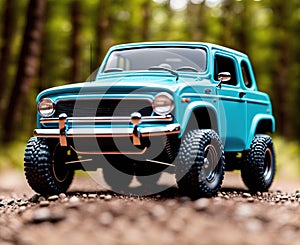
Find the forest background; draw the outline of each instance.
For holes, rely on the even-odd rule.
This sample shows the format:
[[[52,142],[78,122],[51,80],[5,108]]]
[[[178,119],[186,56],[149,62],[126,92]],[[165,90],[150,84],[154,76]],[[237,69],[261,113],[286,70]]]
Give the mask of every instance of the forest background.
[[[210,42],[234,48],[248,54],[253,64],[259,89],[270,94],[276,119],[275,147],[277,152],[278,174],[290,178],[300,176],[300,109],[300,0],[278,0],[82,0],[0,0],[0,165],[0,169],[22,167],[25,145],[35,126],[36,115],[35,97],[41,90],[54,86],[83,81],[98,67],[109,47],[115,44],[140,41],[177,40]]]

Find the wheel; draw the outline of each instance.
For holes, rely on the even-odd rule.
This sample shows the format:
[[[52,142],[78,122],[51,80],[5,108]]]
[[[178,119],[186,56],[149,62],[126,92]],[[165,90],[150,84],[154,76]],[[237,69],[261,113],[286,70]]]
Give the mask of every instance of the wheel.
[[[40,138],[32,137],[28,142],[25,150],[24,163],[24,169],[26,178],[28,183],[34,191],[43,195],[57,194],[66,192],[72,182],[74,175],[74,170],[65,165],[65,162],[69,161],[73,161],[77,159],[76,153],[69,151],[68,147],[61,147],[56,141]]]
[[[265,135],[256,135],[253,140],[244,162],[241,169],[241,174],[243,181],[248,188],[252,191],[267,191],[271,185],[273,181],[276,169],[275,153],[271,136]]]
[[[107,163],[105,167],[103,167],[103,177],[106,183],[111,187],[112,191],[117,192],[122,192],[126,191],[133,178],[132,168],[130,163],[128,163],[128,159],[125,157],[121,155],[120,156],[116,155],[110,155],[106,156],[108,162]]]
[[[214,130],[208,129],[203,130],[197,129],[196,130],[192,130],[185,134],[182,141],[178,158],[175,165],[175,172],[177,184],[179,188],[183,193],[195,198],[202,197],[210,197],[216,194],[223,182],[225,165],[224,164],[224,156],[223,145],[218,135]]]

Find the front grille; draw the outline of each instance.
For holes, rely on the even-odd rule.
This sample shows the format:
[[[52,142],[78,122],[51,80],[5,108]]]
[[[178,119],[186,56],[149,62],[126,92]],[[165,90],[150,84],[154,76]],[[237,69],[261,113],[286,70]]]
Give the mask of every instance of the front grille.
[[[101,100],[85,100],[59,101],[56,105],[56,110],[54,116],[57,117],[62,113],[66,113],[68,117],[101,117],[124,116],[130,116],[134,112],[140,112],[142,116],[151,116],[153,109],[150,101],[146,100],[130,99],[103,99]]]

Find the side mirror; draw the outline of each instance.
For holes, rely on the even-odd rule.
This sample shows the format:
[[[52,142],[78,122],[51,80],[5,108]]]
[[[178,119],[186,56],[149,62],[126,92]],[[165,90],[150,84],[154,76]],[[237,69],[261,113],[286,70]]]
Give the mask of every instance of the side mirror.
[[[231,75],[230,72],[222,72],[218,74],[218,80],[219,82],[217,86],[219,88],[221,88],[221,84],[224,82],[226,82],[230,80],[231,79]]]

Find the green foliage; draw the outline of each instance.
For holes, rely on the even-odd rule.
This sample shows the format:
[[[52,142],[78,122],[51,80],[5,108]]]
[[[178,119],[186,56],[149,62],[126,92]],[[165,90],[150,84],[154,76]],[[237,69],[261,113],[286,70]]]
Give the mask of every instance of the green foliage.
[[[299,178],[300,174],[300,142],[287,140],[281,137],[275,137],[274,140],[275,149],[276,153],[277,167],[278,168],[277,173],[278,177],[289,179],[295,179]]]
[[[0,171],[6,169],[12,168],[23,169],[23,164],[24,152],[27,141],[27,140],[23,141],[17,141],[6,145],[1,147],[0,150]]]

